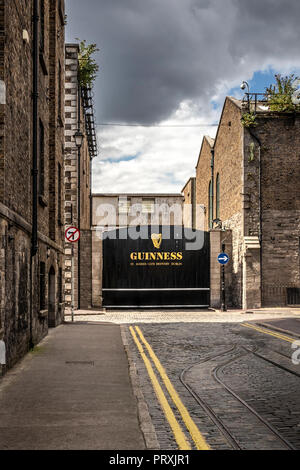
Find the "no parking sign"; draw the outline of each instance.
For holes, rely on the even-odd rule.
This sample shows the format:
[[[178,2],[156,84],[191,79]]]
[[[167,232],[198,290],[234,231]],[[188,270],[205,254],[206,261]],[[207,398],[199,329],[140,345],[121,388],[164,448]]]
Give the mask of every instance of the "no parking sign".
[[[69,227],[65,232],[65,238],[67,242],[74,243],[78,242],[80,238],[80,230],[76,227]]]

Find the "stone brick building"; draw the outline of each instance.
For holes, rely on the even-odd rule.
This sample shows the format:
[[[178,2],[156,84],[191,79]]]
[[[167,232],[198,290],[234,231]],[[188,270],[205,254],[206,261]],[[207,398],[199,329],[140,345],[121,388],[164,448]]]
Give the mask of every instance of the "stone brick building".
[[[0,335],[5,340],[7,351],[7,364],[10,368],[32,345],[37,343],[48,333],[48,328],[59,324],[64,314],[63,293],[63,185],[64,117],[63,113],[64,73],[64,32],[65,24],[64,1],[52,0],[14,1],[0,0],[0,87],[1,91],[0,110]]]
[[[145,194],[93,194],[92,244],[91,247],[92,254],[91,259],[91,270],[87,265],[87,270],[86,275],[89,275],[91,284],[86,292],[91,292],[92,300],[92,307],[97,308],[102,307],[102,273],[103,269],[102,246],[102,239],[101,235],[103,231],[112,230],[128,226],[136,217],[130,214],[130,210],[133,205],[139,205],[142,210],[142,216],[144,220],[141,225],[151,224],[151,220],[155,220],[155,223],[162,224],[164,220],[170,220],[170,225],[177,225],[181,226],[183,223],[183,196],[179,194]],[[106,210],[106,206],[111,206],[114,210],[107,215]],[[159,208],[163,208],[161,212]]]
[[[91,161],[97,154],[97,145],[91,89],[81,87],[78,79],[79,63],[79,44],[66,44],[65,100],[65,219],[65,230],[71,226],[77,227],[81,233],[81,237],[78,243],[65,243],[65,302],[68,309],[72,307],[77,308],[91,308],[91,292],[87,288],[91,283],[91,177]],[[76,147],[75,135],[79,131],[83,135],[83,139],[81,148]]]
[[[229,294],[229,301],[233,306],[248,308],[257,308],[261,306],[281,306],[300,303],[300,259],[299,252],[300,230],[300,118],[299,114],[277,113],[268,111],[267,103],[258,103],[256,110],[256,126],[252,128],[243,127],[241,119],[249,104],[227,96],[215,140],[204,137],[196,169],[196,196],[197,204],[203,204],[206,209],[206,229],[214,229],[215,243],[219,244],[217,251],[221,248],[222,241],[226,241],[226,248],[233,259],[227,269],[227,286]],[[220,219],[224,231],[219,231],[214,220]]]
[[[184,206],[188,208],[185,212],[184,217],[184,226],[189,228],[196,229],[196,177],[191,177],[186,184],[182,190],[182,192],[184,199]]]

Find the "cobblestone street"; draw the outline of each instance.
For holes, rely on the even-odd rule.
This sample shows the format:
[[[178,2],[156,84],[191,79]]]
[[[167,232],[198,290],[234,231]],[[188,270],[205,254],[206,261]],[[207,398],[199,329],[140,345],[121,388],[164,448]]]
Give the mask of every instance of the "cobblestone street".
[[[273,310],[248,314],[233,311],[225,314],[214,312],[162,312],[109,312],[100,316],[76,316],[76,320],[99,323],[104,320],[122,323],[123,340],[127,346],[129,358],[137,373],[138,385],[148,408],[159,446],[162,450],[174,450],[179,448],[173,431],[154,390],[152,381],[134,336],[141,342],[145,355],[149,352],[146,344],[138,334],[139,329],[154,353],[148,356],[154,372],[186,440],[193,450],[197,447],[186,426],[179,408],[173,401],[166,382],[157,368],[156,357],[199,431],[210,448],[214,450],[239,449],[246,450],[273,450],[300,449],[300,402],[299,389],[300,367],[292,364],[292,343],[297,340],[297,329],[300,322],[300,317],[296,310],[277,313]],[[295,336],[287,336],[281,332],[281,325],[295,331]],[[255,325],[271,325],[276,318],[273,331]]]
[[[291,359],[292,350],[290,344],[273,337],[249,330],[244,325],[215,323],[175,324],[158,325],[140,324],[143,333],[166,370],[167,374],[188,410],[192,418],[212,449],[279,449],[295,448],[300,449],[300,405],[299,388],[300,366],[294,369]],[[136,363],[141,386],[155,427],[161,448],[166,449],[176,449],[176,443],[159,406],[144,365],[131,337],[130,350]],[[248,409],[221,384],[216,382],[216,376],[242,400],[252,407],[254,411]],[[203,402],[217,418],[216,423],[203,408]],[[265,360],[253,355],[250,351],[256,351],[269,357]],[[202,407],[195,399],[184,385],[190,386],[192,391],[201,401]],[[290,363],[290,370],[283,370],[275,364]],[[180,375],[185,371],[184,380],[180,381]],[[179,414],[174,405],[173,412]],[[213,374],[219,369],[218,377]],[[275,363],[267,362],[268,358]]]

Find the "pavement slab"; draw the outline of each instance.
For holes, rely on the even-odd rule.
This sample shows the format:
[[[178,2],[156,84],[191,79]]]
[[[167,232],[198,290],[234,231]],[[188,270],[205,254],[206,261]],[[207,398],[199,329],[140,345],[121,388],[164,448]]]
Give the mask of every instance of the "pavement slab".
[[[138,420],[137,404],[130,381],[127,358],[121,339],[120,326],[111,324],[89,325],[77,323],[63,325],[51,331],[48,337],[29,355],[0,381],[0,449],[15,450],[73,450],[77,449],[90,450],[143,450],[145,446]]]

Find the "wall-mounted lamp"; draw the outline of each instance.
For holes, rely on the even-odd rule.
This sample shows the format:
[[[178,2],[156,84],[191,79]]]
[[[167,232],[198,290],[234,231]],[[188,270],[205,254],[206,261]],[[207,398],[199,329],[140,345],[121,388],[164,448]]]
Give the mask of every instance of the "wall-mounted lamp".
[[[215,229],[219,229],[223,230],[223,224],[221,219],[217,218],[218,219],[214,219],[213,222],[213,228]]]
[[[250,92],[250,88],[248,82],[244,81],[243,81],[240,87],[243,91],[244,90],[247,88],[249,94]]]
[[[75,143],[78,149],[80,149],[82,146],[84,138],[84,136],[80,130],[76,130],[78,131],[74,134]]]

